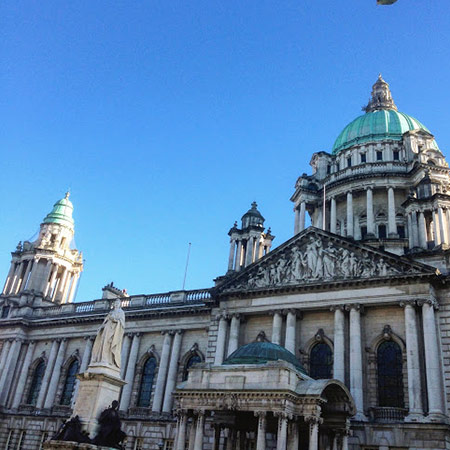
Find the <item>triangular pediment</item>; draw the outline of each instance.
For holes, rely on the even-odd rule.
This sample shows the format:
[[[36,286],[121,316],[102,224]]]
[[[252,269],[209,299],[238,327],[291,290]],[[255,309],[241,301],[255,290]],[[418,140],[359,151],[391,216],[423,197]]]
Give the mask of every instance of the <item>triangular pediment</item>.
[[[309,227],[271,252],[260,260],[230,278],[218,287],[219,292],[236,292],[246,290],[260,290],[281,288],[322,283],[334,283],[340,281],[347,282],[390,277],[412,275],[433,275],[438,272],[432,267],[375,248],[313,227]]]

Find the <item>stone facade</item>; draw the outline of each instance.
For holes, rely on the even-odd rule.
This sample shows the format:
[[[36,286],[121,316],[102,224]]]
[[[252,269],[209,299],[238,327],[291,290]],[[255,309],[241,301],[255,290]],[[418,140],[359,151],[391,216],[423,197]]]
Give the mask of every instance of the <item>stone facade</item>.
[[[231,228],[227,272],[209,289],[134,296],[108,285],[101,299],[83,303],[71,302],[82,264],[81,254],[68,246],[73,233],[70,205],[60,201],[44,222],[37,242],[21,244],[13,254],[13,262],[0,299],[0,448],[38,450],[71,414],[78,387],[72,372],[83,373],[88,368],[94,335],[115,298],[119,298],[127,319],[122,352],[121,377],[126,383],[120,395],[120,409],[127,438],[126,450],[151,449],[208,450],[255,449],[353,449],[450,449],[449,411],[450,393],[450,290],[448,286],[450,230],[449,168],[432,135],[413,118],[404,123],[414,129],[386,132],[384,139],[375,128],[368,135],[347,133],[331,153],[322,152],[312,155],[313,174],[299,177],[292,197],[295,213],[294,237],[270,251],[273,238],[255,204],[242,218],[242,227]],[[335,381],[312,380],[306,375],[299,378],[313,386],[334,383],[350,394],[347,411],[353,417],[333,423],[326,407],[327,397],[318,389],[316,397],[298,387],[286,374],[297,376],[289,363],[242,366],[223,365],[228,356],[243,345],[263,339],[284,347],[299,359],[307,373],[329,374]],[[363,121],[386,110],[398,114],[387,84],[380,78],[375,85]],[[243,398],[252,398],[260,414],[251,419]],[[228,398],[217,393],[227,385],[234,393]],[[230,410],[241,423],[229,424]],[[285,409],[292,402],[292,410],[275,409],[282,400]],[[386,361],[385,350],[396,358]],[[216,380],[213,394],[208,380]],[[307,227],[307,212],[313,226]],[[251,387],[241,380],[249,378]]]

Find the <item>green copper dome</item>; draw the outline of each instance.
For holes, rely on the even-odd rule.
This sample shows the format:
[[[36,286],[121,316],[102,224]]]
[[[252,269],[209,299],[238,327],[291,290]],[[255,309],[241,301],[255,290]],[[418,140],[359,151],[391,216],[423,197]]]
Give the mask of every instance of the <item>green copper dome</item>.
[[[391,140],[401,141],[403,133],[413,130],[423,130],[430,133],[428,129],[420,122],[416,119],[408,115],[392,109],[385,110],[381,110],[371,111],[357,118],[345,127],[336,140],[331,153],[335,154],[354,145],[361,144],[368,142],[375,142],[388,139]],[[438,149],[437,143],[433,140],[433,147]]]
[[[281,360],[286,361],[294,365],[302,373],[306,374],[306,372],[300,363],[294,355],[283,347],[273,343],[262,341],[260,342],[254,342],[243,346],[239,348],[228,357],[223,363],[225,365],[250,364],[264,364],[270,361],[274,361]]]
[[[74,227],[74,221],[72,217],[73,209],[73,205],[69,199],[69,192],[67,192],[64,198],[60,200],[55,203],[51,212],[44,218],[43,223],[53,223],[63,225],[72,228]]]

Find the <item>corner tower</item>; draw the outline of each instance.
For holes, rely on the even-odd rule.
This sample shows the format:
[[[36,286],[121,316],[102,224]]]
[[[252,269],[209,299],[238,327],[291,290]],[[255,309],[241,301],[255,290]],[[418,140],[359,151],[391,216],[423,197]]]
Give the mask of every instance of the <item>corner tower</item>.
[[[78,281],[83,268],[82,253],[73,248],[74,229],[73,212],[73,206],[69,198],[69,193],[66,193],[65,197],[55,203],[52,210],[44,219],[40,226],[39,236],[34,242],[27,241],[20,243],[12,254],[11,266],[2,293],[2,297],[6,297],[14,303],[28,303],[28,297],[38,297],[45,301],[57,303],[67,303],[73,301]]]
[[[270,227],[265,233],[264,222],[266,221],[257,208],[256,202],[253,202],[250,209],[241,217],[241,228],[239,229],[236,222],[229,232],[230,240],[230,250],[228,267],[228,271],[238,271],[256,261],[269,252],[271,247],[272,242],[275,237],[271,233]]]

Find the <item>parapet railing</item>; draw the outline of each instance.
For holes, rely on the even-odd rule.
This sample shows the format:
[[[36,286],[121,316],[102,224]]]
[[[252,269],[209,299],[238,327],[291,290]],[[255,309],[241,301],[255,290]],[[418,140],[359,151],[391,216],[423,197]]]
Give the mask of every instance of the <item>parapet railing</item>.
[[[164,306],[188,304],[200,304],[207,300],[211,299],[211,293],[209,289],[199,289],[201,290],[179,291],[147,295],[137,295],[124,298],[120,298],[122,308],[126,310],[131,308],[135,309]],[[30,314],[34,317],[44,317],[71,314],[75,313],[79,314],[99,312],[111,309],[113,302],[117,299],[100,299],[86,302],[71,303],[46,307],[34,308]],[[23,315],[18,311],[19,315]]]

